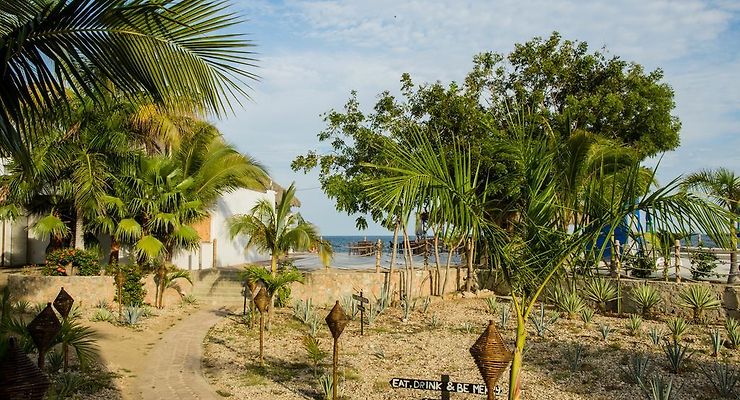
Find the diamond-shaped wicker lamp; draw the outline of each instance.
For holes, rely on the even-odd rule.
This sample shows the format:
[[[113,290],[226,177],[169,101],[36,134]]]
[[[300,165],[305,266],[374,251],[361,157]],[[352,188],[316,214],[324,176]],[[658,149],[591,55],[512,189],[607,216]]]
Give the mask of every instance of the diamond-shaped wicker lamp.
[[[253,296],[256,294],[255,291],[258,285],[258,282],[255,280],[250,279],[246,281],[247,288],[248,287],[251,294]]]
[[[498,380],[513,358],[513,354],[508,350],[500,334],[497,330],[493,321],[491,319],[488,326],[474,344],[469,350],[486,384],[490,398],[494,388]]]
[[[51,303],[47,303],[47,306],[28,324],[27,329],[36,347],[39,351],[41,353],[45,352],[61,328],[61,324],[53,310]]]
[[[16,399],[41,400],[44,396],[50,384],[49,380],[43,373],[21,350],[16,343],[15,338],[9,338],[9,345],[5,356],[0,362],[0,399]]]
[[[74,300],[62,287],[59,293],[53,303],[54,308],[59,312],[61,316],[65,319],[67,318],[73,306]]]
[[[325,319],[334,339],[338,339],[341,334],[349,321],[348,317],[341,306],[340,307],[339,301],[336,301],[335,305]]]
[[[264,313],[267,309],[270,303],[270,297],[267,293],[267,289],[263,287],[259,291],[254,300],[254,302],[260,313]]]

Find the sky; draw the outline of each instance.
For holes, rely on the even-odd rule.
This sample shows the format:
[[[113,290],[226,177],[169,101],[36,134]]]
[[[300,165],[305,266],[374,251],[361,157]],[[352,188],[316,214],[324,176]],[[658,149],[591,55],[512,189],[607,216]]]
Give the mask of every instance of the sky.
[[[679,175],[705,168],[725,167],[740,171],[740,0],[697,1],[693,0],[531,0],[437,0],[289,1],[233,0],[234,8],[245,20],[233,29],[246,33],[256,46],[259,81],[250,83],[250,99],[231,115],[216,122],[228,141],[264,164],[273,178],[285,187],[295,181],[303,217],[317,225],[323,235],[387,235],[387,231],[374,223],[364,232],[355,230],[355,217],[338,213],[320,188],[317,173],[292,172],[290,161],[311,149],[326,153],[328,147],[318,143],[317,134],[326,126],[321,115],[332,109],[341,109],[354,89],[364,110],[369,111],[382,90],[398,91],[401,74],[408,71],[416,83],[461,81],[472,66],[472,56],[486,50],[508,54],[516,43],[523,43],[536,36],[547,37],[556,30],[566,39],[586,41],[593,51],[605,47],[610,54],[642,64],[647,70],[664,69],[665,81],[675,89],[675,114],[682,121],[681,148],[661,156],[657,179],[666,182]]]

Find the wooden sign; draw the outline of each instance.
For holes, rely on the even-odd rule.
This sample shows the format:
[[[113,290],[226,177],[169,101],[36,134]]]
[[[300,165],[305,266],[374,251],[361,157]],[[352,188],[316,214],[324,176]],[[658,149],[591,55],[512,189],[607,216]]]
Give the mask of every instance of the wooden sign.
[[[449,375],[442,375],[442,380],[431,380],[407,378],[393,378],[388,382],[393,389],[408,389],[434,391],[441,392],[442,400],[448,400],[450,393],[462,393],[483,395],[487,395],[488,391],[486,385],[482,383],[480,384],[471,383],[453,382],[449,380]],[[498,395],[502,393],[501,387],[496,386],[493,394]]]
[[[359,302],[358,307],[360,311],[361,316],[360,320],[361,330],[361,336],[364,336],[364,314],[365,308],[363,304],[369,304],[369,299],[364,297],[362,291],[360,291],[359,295],[353,294],[352,296],[353,300],[357,301]]]
[[[352,294],[353,299],[359,302],[364,303],[369,303],[369,299],[364,297],[363,298],[362,292],[361,290],[360,295]]]

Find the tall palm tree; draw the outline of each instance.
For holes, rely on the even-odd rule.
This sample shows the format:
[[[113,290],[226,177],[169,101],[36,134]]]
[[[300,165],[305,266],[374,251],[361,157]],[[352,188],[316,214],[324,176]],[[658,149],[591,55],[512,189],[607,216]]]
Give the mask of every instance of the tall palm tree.
[[[281,199],[273,206],[272,202],[265,199],[260,200],[252,209],[250,214],[238,215],[231,218],[229,222],[230,232],[232,238],[242,235],[248,236],[247,249],[254,248],[260,251],[271,252],[271,273],[276,276],[279,259],[286,255],[289,250],[305,251],[316,247],[323,264],[327,265],[332,254],[332,246],[320,237],[315,226],[304,220],[299,213],[293,213],[291,209],[295,194],[295,185],[291,184],[289,188],[283,192]]]
[[[738,219],[740,219],[740,177],[733,172],[725,168],[720,168],[713,170],[704,170],[688,175],[683,182],[683,186],[688,189],[697,189],[708,195],[719,205],[726,209],[734,216],[730,224],[730,242],[729,246],[730,254],[730,269],[727,282],[732,284],[738,280],[738,273],[737,250],[738,245],[737,228]]]
[[[251,71],[255,61],[249,51],[251,43],[240,35],[225,32],[241,20],[227,9],[231,5],[225,0],[5,0],[0,3],[0,122],[0,149],[26,165],[31,164],[26,145],[50,113],[67,111],[63,105],[68,103],[68,89],[101,102],[112,85],[133,98],[138,97],[172,108],[189,110],[194,107],[218,114],[230,109],[230,100],[246,95],[244,81],[257,78]]]

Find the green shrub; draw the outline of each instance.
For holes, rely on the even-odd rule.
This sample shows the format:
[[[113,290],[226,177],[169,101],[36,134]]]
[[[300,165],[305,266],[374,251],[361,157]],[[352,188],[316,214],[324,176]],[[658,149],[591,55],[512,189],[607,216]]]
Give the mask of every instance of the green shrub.
[[[633,256],[625,256],[625,263],[629,265],[630,274],[635,277],[640,278],[645,278],[650,277],[655,269],[655,260],[650,256],[643,252],[641,252]]]
[[[88,276],[100,275],[101,267],[96,253],[89,251],[70,248],[65,248],[50,252],[46,258],[46,264],[42,270],[43,275],[56,276],[73,275]],[[73,271],[68,270],[71,266]]]
[[[718,259],[716,255],[703,249],[703,243],[699,242],[697,250],[689,255],[690,261],[692,268],[691,273],[694,280],[711,277],[712,273],[716,267]]]
[[[122,264],[118,266],[124,277],[124,281],[122,289],[122,300],[121,302],[124,306],[139,305],[143,304],[147,292],[144,288],[144,283],[143,279],[145,275],[140,267],[135,264]],[[116,286],[114,300],[118,303],[118,292]]]

